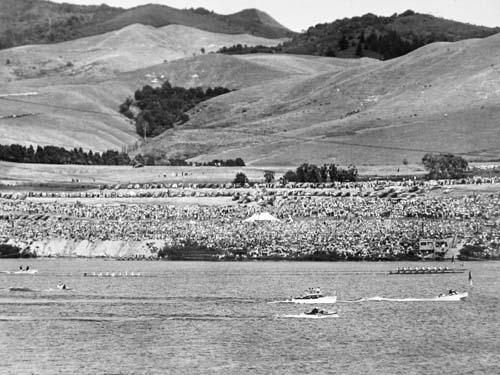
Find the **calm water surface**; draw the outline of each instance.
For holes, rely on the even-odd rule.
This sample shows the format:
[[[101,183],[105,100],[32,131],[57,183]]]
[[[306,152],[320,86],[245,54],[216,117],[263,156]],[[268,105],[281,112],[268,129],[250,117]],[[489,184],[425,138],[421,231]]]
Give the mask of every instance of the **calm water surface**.
[[[189,262],[128,262],[74,259],[40,259],[32,260],[0,260],[0,271],[16,270],[22,262],[39,271],[38,275],[0,275],[0,374],[55,374],[59,373],[112,374],[334,374],[500,374],[500,262],[466,263],[464,267],[472,269],[474,287],[468,287],[468,273],[447,275],[389,276],[384,272],[410,263],[334,263],[251,262],[225,263]],[[301,319],[280,317],[287,314],[298,314],[307,310],[307,306],[275,302],[300,294],[307,288],[320,286],[325,293],[337,291],[339,302],[334,306],[323,306],[339,312],[339,317],[330,319]],[[353,302],[361,298],[379,296],[394,298],[429,298],[452,288],[470,291],[470,298],[463,302]],[[142,272],[142,277],[83,277],[84,272],[123,272]],[[55,287],[61,280],[72,290],[60,290]],[[26,291],[10,291],[11,287],[26,288]]]

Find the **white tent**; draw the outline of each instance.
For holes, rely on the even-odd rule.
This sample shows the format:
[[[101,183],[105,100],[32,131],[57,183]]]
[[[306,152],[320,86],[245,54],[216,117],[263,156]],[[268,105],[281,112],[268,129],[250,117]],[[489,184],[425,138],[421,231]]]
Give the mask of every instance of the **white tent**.
[[[280,220],[267,212],[263,212],[261,213],[257,213],[248,218],[243,221],[245,222],[264,221],[278,221]]]

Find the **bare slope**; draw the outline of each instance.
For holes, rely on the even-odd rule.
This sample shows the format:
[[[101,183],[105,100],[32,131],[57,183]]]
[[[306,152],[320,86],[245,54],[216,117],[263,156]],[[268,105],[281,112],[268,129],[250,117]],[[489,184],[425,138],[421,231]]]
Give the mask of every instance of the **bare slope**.
[[[248,163],[267,165],[297,164],[304,161],[323,162],[336,160],[345,163],[400,163],[404,159],[417,163],[426,151],[446,151],[460,153],[471,158],[498,158],[500,154],[500,132],[497,118],[500,112],[500,50],[496,47],[500,41],[500,34],[484,39],[476,39],[452,43],[438,43],[427,46],[401,58],[379,63],[356,61],[335,71],[313,75],[295,76],[242,90],[217,98],[207,103],[201,111],[194,113],[190,122],[181,129],[168,133],[151,143],[150,149],[167,151],[170,155],[193,155],[203,150],[204,156],[195,159],[232,158],[240,156]],[[246,61],[259,59],[266,66],[277,56],[242,56]]]
[[[6,80],[11,79],[23,79],[47,76],[81,76],[82,74],[100,77],[107,76],[111,73],[134,70],[172,60],[194,55],[198,55],[215,51],[222,47],[238,43],[252,45],[262,44],[270,46],[278,44],[279,40],[261,38],[245,34],[233,35],[212,33],[180,25],[172,25],[158,28],[135,24],[116,31],[68,42],[46,45],[31,45],[0,51],[0,61],[9,62],[0,66],[0,76]]]
[[[100,151],[134,145],[139,139],[131,122],[117,113],[118,106],[125,98],[144,85],[157,82],[150,69],[136,70],[198,53],[202,62],[218,55],[203,55],[201,48],[206,53],[219,49],[223,45],[238,43],[276,44],[277,41],[246,35],[228,35],[211,33],[183,26],[173,25],[158,29],[142,25],[133,25],[118,31],[59,44],[26,46],[0,51],[0,61],[9,61],[9,64],[0,66],[0,79],[5,82],[0,91],[0,142],[4,144],[15,143],[41,145],[53,145],[72,148],[79,147]],[[250,74],[257,79],[259,69],[249,67]],[[269,77],[278,77],[280,72],[267,69]],[[243,69],[230,70],[228,65],[227,75],[232,71],[236,77]],[[125,72],[135,70],[131,75],[120,76],[120,72]],[[175,78],[175,74],[167,77]]]

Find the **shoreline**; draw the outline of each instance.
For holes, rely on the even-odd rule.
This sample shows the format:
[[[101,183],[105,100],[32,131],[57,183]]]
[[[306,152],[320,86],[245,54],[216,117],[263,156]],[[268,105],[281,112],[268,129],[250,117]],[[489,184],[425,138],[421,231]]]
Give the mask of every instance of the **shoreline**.
[[[0,257],[0,259],[100,259],[112,261],[197,261],[220,262],[347,262],[351,263],[362,262],[381,263],[404,262],[427,263],[449,263],[452,258],[428,259],[420,259],[411,255],[402,255],[391,257],[373,259],[365,258],[340,259],[337,254],[327,254],[323,253],[292,256],[281,256],[277,255],[265,256],[250,256],[242,252],[238,254],[229,254],[219,251],[214,254],[200,252],[192,254],[187,247],[184,254],[177,253],[173,256],[161,256],[162,252],[168,245],[166,240],[147,240],[139,241],[117,240],[101,240],[93,241],[83,240],[79,241],[53,238],[38,241],[28,244],[11,239],[1,243],[18,247],[25,256]],[[493,257],[489,258],[478,258],[458,259],[458,261],[499,261],[500,257]]]

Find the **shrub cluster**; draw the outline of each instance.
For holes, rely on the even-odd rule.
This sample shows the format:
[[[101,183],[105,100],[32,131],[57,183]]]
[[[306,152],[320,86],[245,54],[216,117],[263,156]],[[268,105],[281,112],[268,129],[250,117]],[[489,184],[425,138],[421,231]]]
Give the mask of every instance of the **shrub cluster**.
[[[313,164],[304,163],[297,168],[296,171],[287,171],[283,177],[284,180],[292,182],[306,182],[315,183],[332,182],[336,181],[341,182],[349,182],[356,181],[358,176],[357,168],[353,165],[349,165],[347,169],[343,169],[334,164],[324,164],[323,166],[319,167]]]
[[[136,133],[144,137],[154,137],[171,128],[177,123],[183,124],[190,119],[186,112],[187,112],[199,103],[231,91],[223,87],[208,88],[205,90],[200,87],[187,89],[180,87],[174,87],[167,81],[160,87],[154,88],[149,85],[144,86],[142,89],[136,91],[133,98],[128,98],[119,106],[119,111],[126,116],[135,120]],[[139,110],[134,111],[134,108]]]
[[[265,53],[282,53],[281,43],[277,46],[268,47],[263,45],[251,46],[238,44],[228,47],[225,46],[217,51],[219,53],[232,55],[239,54],[244,54]]]
[[[438,154],[426,153],[423,158],[422,161],[426,169],[429,171],[428,178],[433,179],[455,179],[464,177],[465,173],[468,168],[468,162],[463,158],[459,156],[451,154]]]
[[[21,258],[36,257],[36,254],[32,253],[24,252],[17,246],[6,244],[0,244],[0,258]]]

